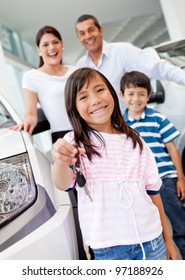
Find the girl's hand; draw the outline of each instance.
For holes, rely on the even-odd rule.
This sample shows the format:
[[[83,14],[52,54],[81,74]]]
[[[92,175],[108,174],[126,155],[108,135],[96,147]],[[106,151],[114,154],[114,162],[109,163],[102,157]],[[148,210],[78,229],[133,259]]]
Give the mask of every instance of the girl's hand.
[[[77,159],[76,157],[77,153],[84,154],[85,154],[85,149],[83,148],[79,148],[75,147],[71,144],[66,141],[65,139],[61,138],[60,138],[53,144],[53,148],[51,153],[52,153],[53,162],[62,165],[68,165],[68,166],[76,163]]]

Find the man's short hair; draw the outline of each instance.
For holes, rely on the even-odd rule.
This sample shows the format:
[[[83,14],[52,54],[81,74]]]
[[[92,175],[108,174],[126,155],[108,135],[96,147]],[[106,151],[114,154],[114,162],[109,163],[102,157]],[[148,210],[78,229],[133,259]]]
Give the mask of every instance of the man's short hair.
[[[94,23],[99,30],[101,29],[101,26],[99,22],[96,17],[95,17],[92,15],[86,14],[81,15],[78,19],[77,18],[76,25],[81,22],[88,20],[93,20]]]

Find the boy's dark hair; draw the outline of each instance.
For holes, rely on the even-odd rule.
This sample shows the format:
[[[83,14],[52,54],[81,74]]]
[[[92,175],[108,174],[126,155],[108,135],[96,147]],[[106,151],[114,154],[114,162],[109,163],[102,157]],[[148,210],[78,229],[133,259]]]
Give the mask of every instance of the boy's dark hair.
[[[105,76],[98,71],[91,68],[85,67],[75,70],[69,77],[66,83],[65,88],[65,100],[66,110],[74,132],[74,137],[75,143],[80,147],[82,143],[86,151],[87,157],[91,160],[92,153],[97,155],[101,156],[97,149],[91,142],[90,133],[93,133],[100,141],[100,143],[104,145],[103,139],[99,133],[91,128],[87,124],[79,114],[76,107],[76,99],[77,93],[81,90],[85,83],[89,83],[91,79],[98,75],[106,85],[111,94],[114,101],[114,109],[111,118],[111,123],[114,128],[120,133],[126,134],[126,136],[131,138],[133,142],[134,149],[138,143],[142,151],[143,145],[138,133],[128,126],[126,122],[124,121],[119,105],[118,97],[114,89],[110,83]]]
[[[38,31],[35,39],[37,47],[39,47],[41,39],[44,34],[52,34],[56,37],[62,42],[62,38],[58,30],[55,28],[51,26],[47,26],[47,25],[43,27]],[[40,57],[39,66],[40,68],[44,63],[44,62],[42,58],[43,57]],[[62,64],[62,61],[61,62]]]
[[[148,95],[149,95],[151,91],[151,87],[150,80],[145,74],[138,71],[131,71],[133,72],[129,72],[125,73],[121,79],[120,84],[120,89],[123,95],[126,88],[134,87],[138,87],[145,88],[147,91]]]
[[[87,14],[83,14],[85,15],[82,15],[77,19],[75,27],[78,23],[88,20],[93,20],[94,23],[96,27],[100,30],[101,28],[101,26],[98,21],[97,18],[92,15]]]

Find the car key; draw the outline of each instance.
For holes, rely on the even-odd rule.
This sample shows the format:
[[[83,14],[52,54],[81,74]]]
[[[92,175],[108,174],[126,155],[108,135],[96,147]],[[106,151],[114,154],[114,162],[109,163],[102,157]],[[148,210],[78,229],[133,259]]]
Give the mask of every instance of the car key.
[[[76,176],[76,182],[78,183],[79,187],[83,187],[85,191],[91,202],[93,202],[92,198],[88,189],[86,185],[86,180],[82,172],[77,169],[77,167],[80,168],[80,166],[79,153],[75,156],[77,157],[77,161],[75,165],[72,165],[68,166],[72,169],[73,169],[74,172]]]
[[[87,195],[91,201],[92,202],[93,202],[92,198],[88,189],[86,185],[86,180],[83,174],[79,171],[77,171],[76,174],[76,182],[78,183],[79,187],[83,187]]]

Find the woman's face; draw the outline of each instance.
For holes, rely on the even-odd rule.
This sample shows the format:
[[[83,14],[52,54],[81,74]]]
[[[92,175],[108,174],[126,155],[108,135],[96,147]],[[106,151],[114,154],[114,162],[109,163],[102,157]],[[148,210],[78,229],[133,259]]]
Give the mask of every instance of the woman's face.
[[[42,56],[44,63],[45,64],[56,65],[61,63],[63,49],[63,45],[61,41],[55,36],[51,33],[47,33],[43,35],[40,41],[40,43],[38,49],[39,56]]]
[[[80,115],[85,121],[89,127],[98,131],[110,133],[112,131],[111,120],[111,116],[113,112],[114,108],[114,101],[110,92],[104,81],[97,75],[96,75],[90,79],[90,81],[85,83],[81,90],[77,93],[76,100],[76,107]]]

